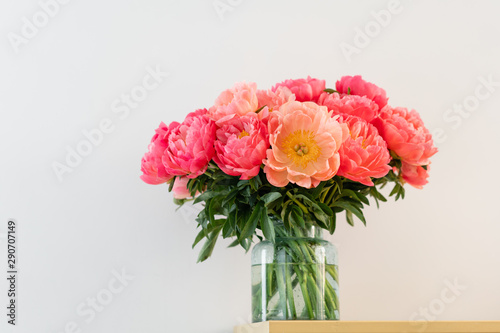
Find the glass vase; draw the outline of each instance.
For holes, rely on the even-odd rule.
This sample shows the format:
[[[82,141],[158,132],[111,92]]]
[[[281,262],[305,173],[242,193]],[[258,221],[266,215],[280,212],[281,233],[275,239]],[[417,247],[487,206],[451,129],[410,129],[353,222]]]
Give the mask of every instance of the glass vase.
[[[252,316],[253,322],[258,322],[272,320],[339,320],[339,314],[337,250],[334,245],[322,238],[322,230],[313,223],[306,223],[305,227],[294,226],[291,231],[287,231],[281,221],[275,221],[274,226],[276,234],[275,243],[265,240],[253,247],[251,260],[252,268]]]

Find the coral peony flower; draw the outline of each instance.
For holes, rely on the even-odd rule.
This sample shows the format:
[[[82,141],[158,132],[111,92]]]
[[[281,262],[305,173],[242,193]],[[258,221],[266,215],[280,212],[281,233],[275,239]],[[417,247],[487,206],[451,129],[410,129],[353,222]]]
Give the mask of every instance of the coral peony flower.
[[[378,118],[374,119],[373,123],[377,128],[380,134],[386,141],[389,149],[392,150],[405,162],[416,166],[421,165],[426,165],[430,163],[429,158],[437,152],[437,148],[434,147],[432,137],[428,130],[424,125],[418,113],[414,110],[408,111],[406,108],[386,106],[381,112]]]
[[[338,123],[325,106],[320,106],[311,102],[300,102],[294,101],[283,104],[278,110],[271,113],[268,125],[271,148],[267,150],[267,158],[264,162],[265,166],[264,170],[270,183],[277,187],[282,187],[291,182],[306,188],[316,187],[322,181],[330,179],[337,173],[340,161],[338,151],[343,140],[348,134],[347,126]]]
[[[269,145],[267,130],[266,124],[262,121],[254,114],[248,114],[242,117],[235,117],[225,123],[222,127],[217,130],[216,135],[217,139],[215,143],[216,154],[214,160],[224,173],[234,176],[241,176],[240,179],[250,179],[258,174],[263,160],[266,156],[266,151]]]
[[[187,186],[189,179],[188,177],[177,177],[174,182],[173,188],[172,189],[174,198],[177,199],[186,199],[191,197],[191,195],[187,187]]]
[[[163,154],[168,144],[168,137],[171,131],[181,124],[177,122],[173,122],[167,127],[162,121],[159,127],[155,130],[156,134],[152,137],[151,142],[148,147],[148,152],[143,157],[141,163],[141,170],[143,173],[140,178],[146,183],[155,185],[164,183],[170,180],[173,176],[166,171],[162,161]]]
[[[375,102],[379,107],[380,110],[386,105],[388,100],[385,90],[379,87],[372,83],[363,80],[361,76],[357,75],[358,76],[343,76],[340,80],[336,82],[336,90],[340,93],[353,95],[364,96]]]
[[[391,168],[388,164],[391,159],[386,143],[380,135],[375,127],[360,118],[351,116],[342,116],[339,120],[347,125],[349,129],[349,135],[342,145],[339,151],[340,157],[340,166],[338,171],[338,175],[343,176],[351,180],[356,181],[368,186],[374,186],[371,177],[379,178],[383,177],[389,172]]]
[[[295,100],[295,96],[290,89],[284,86],[280,86],[274,90],[257,90],[258,104],[259,109],[266,106],[268,107],[270,111],[277,109],[283,104],[287,102]]]
[[[313,78],[309,76],[305,79],[296,79],[294,80],[290,79],[277,84],[272,88],[272,92],[277,91],[278,88],[283,86],[288,87],[291,91],[296,96],[296,100],[302,102],[311,101],[316,102],[321,94],[325,88],[325,81]]]
[[[427,179],[429,176],[428,172],[431,165],[427,165],[427,171],[421,166],[416,166],[408,164],[403,162],[401,170],[403,180],[407,183],[416,188],[421,189],[428,183]]]
[[[216,100],[214,105],[209,110],[208,114],[211,119],[219,123],[222,123],[234,117],[235,115],[242,116],[250,112],[255,112],[258,108],[257,87],[256,83],[246,83],[242,82],[240,83],[236,83],[233,88],[226,90],[219,95]]]
[[[359,117],[370,123],[379,113],[379,107],[375,102],[363,96],[332,93],[323,92],[319,97],[318,104],[321,105],[327,106],[329,110],[332,110],[334,114],[345,114]]]
[[[195,178],[205,172],[209,162],[212,158],[215,152],[214,148],[215,132],[216,128],[215,124],[207,115],[207,110],[203,109],[191,113],[187,116],[183,123],[173,129],[168,138],[168,145],[162,160],[167,172],[173,175],[187,175],[188,178]]]

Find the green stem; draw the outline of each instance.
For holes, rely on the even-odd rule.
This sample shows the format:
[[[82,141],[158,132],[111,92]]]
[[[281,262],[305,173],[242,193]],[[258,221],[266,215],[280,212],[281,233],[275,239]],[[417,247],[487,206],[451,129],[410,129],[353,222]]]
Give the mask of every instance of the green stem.
[[[305,213],[303,214],[308,214],[308,209],[294,197],[289,193],[291,192],[286,192],[287,196],[291,198],[291,200],[297,204],[302,210]]]
[[[331,188],[327,188],[327,190],[324,190],[322,194],[321,193],[320,202],[324,203],[325,198],[327,195],[330,189]]]
[[[291,275],[289,270],[288,267],[285,269],[286,287],[286,291],[292,319],[297,319],[297,317],[294,299],[293,290],[291,279]],[[288,319],[290,318],[285,318]]]
[[[333,197],[335,193],[335,187],[333,187],[331,191],[331,194],[329,195],[327,200],[325,201],[323,202],[328,205],[331,204],[331,203],[333,199]]]
[[[286,283],[284,280],[282,269],[284,266],[284,264],[276,264],[277,285],[279,294],[279,309],[280,307],[283,314],[283,319],[286,319],[288,315],[286,297],[286,292],[285,287]]]
[[[301,289],[303,296],[309,319],[314,319],[314,313],[309,295],[307,288],[307,275],[306,273],[301,271],[298,267],[295,267],[295,269],[296,273],[299,278],[299,282],[301,286]]]

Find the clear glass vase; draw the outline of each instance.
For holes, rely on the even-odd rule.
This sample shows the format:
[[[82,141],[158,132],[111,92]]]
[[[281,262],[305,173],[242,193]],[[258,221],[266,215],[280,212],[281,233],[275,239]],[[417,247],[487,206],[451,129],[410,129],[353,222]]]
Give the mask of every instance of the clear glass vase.
[[[337,250],[332,243],[322,239],[322,229],[311,223],[307,223],[305,228],[294,226],[291,231],[287,231],[281,221],[274,221],[276,238],[274,243],[266,240],[259,243],[252,249],[252,314],[253,322],[258,322],[272,320],[339,320],[339,315]]]

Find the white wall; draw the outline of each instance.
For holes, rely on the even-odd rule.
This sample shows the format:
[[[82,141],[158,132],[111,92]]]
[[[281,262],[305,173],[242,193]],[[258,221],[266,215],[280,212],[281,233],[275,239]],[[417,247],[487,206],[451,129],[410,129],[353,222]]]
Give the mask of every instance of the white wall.
[[[417,108],[430,130],[440,129],[439,152],[433,159],[430,183],[423,191],[409,189],[405,201],[367,208],[368,227],[341,224],[331,240],[340,247],[341,317],[345,320],[393,320],[426,319],[418,313],[425,310],[438,320],[500,320],[500,291],[498,187],[500,99],[499,1],[403,1],[389,23],[377,32],[372,13],[387,9],[389,1],[246,1],[242,0],[198,1],[69,1],[15,52],[8,33],[21,34],[24,16],[31,20],[41,9],[37,0],[3,1],[0,6],[0,114],[0,221],[3,234],[8,217],[19,221],[20,289],[17,329],[6,326],[5,309],[0,312],[0,331],[31,333],[66,332],[231,332],[232,326],[247,321],[250,313],[250,258],[239,249],[224,249],[228,242],[219,243],[211,260],[196,265],[197,250],[190,250],[196,227],[191,210],[177,211],[165,186],[148,186],[140,181],[140,160],[158,123],[179,120],[196,108],[210,106],[220,91],[241,80],[254,81],[263,89],[282,79],[313,76],[326,79],[330,87],[341,75],[358,74],[386,89],[391,104]],[[85,139],[81,131],[97,128],[103,119],[110,119],[114,128],[90,154],[59,181],[52,168],[54,160],[64,164],[68,146],[74,148]],[[157,67],[171,74],[127,115],[111,111],[114,101],[141,83],[148,69]],[[472,110],[452,121],[442,118],[454,104],[473,103],[479,79],[491,77],[494,82],[491,93]],[[135,276],[93,318],[87,298],[108,296],[109,283],[115,283],[113,270]],[[348,59],[341,51],[341,43],[354,44],[357,29],[372,28],[373,38]],[[0,238],[0,263],[5,272],[5,238]],[[6,304],[6,280],[0,279],[0,304]],[[467,289],[451,293],[446,288],[456,280]],[[219,17],[213,3],[233,6]],[[439,300],[444,295],[448,303]]]

